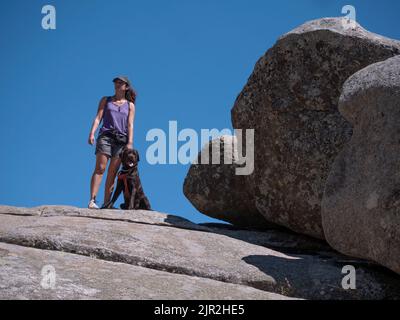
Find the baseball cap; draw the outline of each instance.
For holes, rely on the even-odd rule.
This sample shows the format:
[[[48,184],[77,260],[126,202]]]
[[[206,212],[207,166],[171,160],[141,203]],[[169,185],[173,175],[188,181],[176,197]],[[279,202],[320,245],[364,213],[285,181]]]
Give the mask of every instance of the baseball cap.
[[[113,83],[114,82],[118,79],[128,84],[130,88],[131,86],[131,84],[129,80],[126,76],[117,76],[117,77],[113,79]]]

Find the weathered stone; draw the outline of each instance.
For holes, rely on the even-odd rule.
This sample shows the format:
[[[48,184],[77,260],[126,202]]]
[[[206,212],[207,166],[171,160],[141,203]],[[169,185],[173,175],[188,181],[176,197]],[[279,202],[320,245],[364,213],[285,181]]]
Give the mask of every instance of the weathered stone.
[[[238,175],[236,170],[243,166],[238,161],[237,140],[235,136],[230,136],[224,135],[219,138],[213,140],[205,145],[199,154],[197,160],[197,164],[192,164],[188,172],[183,185],[183,192],[186,197],[193,205],[198,210],[202,213],[211,217],[228,222],[241,227],[251,227],[261,229],[271,226],[258,211],[255,206],[254,193],[247,186],[251,185],[247,182],[248,176],[244,175]],[[209,163],[203,164],[201,160],[204,153],[209,156]],[[213,153],[216,155],[220,163],[216,164],[211,163]]]
[[[151,299],[164,300],[230,299],[287,300],[287,297],[259,290],[246,286],[226,283],[210,279],[177,274],[121,263],[116,263],[69,253],[45,250],[0,243],[0,300],[9,299],[53,299],[83,299],[87,300],[98,299],[107,300],[124,299],[147,300]],[[47,271],[55,272],[49,275]]]
[[[255,169],[249,181],[253,186],[245,186],[250,190],[255,190],[254,198],[257,210],[269,221],[289,228],[297,232],[320,238],[324,237],[321,219],[321,201],[327,176],[335,157],[351,136],[351,126],[338,112],[337,105],[343,83],[350,75],[372,63],[381,61],[400,53],[400,42],[389,39],[369,32],[358,25],[353,29],[345,28],[341,18],[326,18],[309,22],[281,37],[274,46],[259,59],[243,90],[238,96],[231,112],[233,127],[239,129],[255,128]]]
[[[101,218],[102,209],[97,211],[70,207],[62,209],[47,206],[45,210],[47,214],[26,216],[22,209],[16,214],[8,207],[8,214],[0,206],[0,242],[48,250],[59,251],[171,273],[203,278],[239,285],[244,285],[257,289],[280,294],[289,297],[317,299],[378,299],[399,297],[400,279],[390,273],[362,260],[350,259],[327,250],[309,247],[307,251],[293,246],[294,242],[280,246],[280,240],[276,239],[274,249],[268,247],[274,240],[272,235],[264,237],[265,243],[261,246],[262,236],[249,231],[221,230],[216,233],[211,231],[218,229],[201,226],[209,231],[187,229],[170,225],[160,225],[163,213],[156,213],[155,225],[151,223],[154,212],[142,210],[136,220],[120,219],[120,210],[109,210],[110,216],[105,219]],[[357,269],[357,290],[344,290],[341,285],[342,277],[342,266],[353,264]],[[89,214],[85,217],[85,212],[97,212]],[[132,210],[130,214],[134,216],[136,211]],[[145,217],[143,224],[140,217]],[[68,215],[70,209],[74,214]],[[116,220],[110,217],[115,214]],[[279,233],[274,234],[279,237]]]
[[[319,251],[332,251],[327,243],[323,241],[294,233],[284,229],[268,229],[268,232],[241,229],[232,225],[213,223],[197,224],[179,216],[169,214],[155,211],[137,210],[93,210],[71,206],[49,205],[37,206],[39,207],[27,208],[8,206],[0,206],[0,214],[49,217],[57,216],[82,217],[110,221],[116,221],[127,222],[195,230],[219,234],[255,244],[271,248],[278,248],[281,250],[297,250],[298,252]]]
[[[173,227],[207,231],[207,228],[203,227],[188,220],[182,217],[152,210],[150,215],[148,210],[117,210],[111,209],[93,210],[85,208],[80,208],[72,206],[50,205],[45,205],[29,208],[9,206],[0,206],[0,214],[21,215],[32,216],[32,215],[45,217],[58,216],[82,217],[131,222],[137,222],[147,224],[151,224],[163,226],[173,226]]]
[[[400,274],[400,169],[400,55],[382,62],[371,65],[351,76],[344,85],[343,90],[339,103],[339,109],[345,118],[352,123],[354,127],[351,139],[336,158],[328,179],[322,203],[322,211],[323,225],[327,241],[336,249],[346,254],[358,257],[371,259],[391,269]]]

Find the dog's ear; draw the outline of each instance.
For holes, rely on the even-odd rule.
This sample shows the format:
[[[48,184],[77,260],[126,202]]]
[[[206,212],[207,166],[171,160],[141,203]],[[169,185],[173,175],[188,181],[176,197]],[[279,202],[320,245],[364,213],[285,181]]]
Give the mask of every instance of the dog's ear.
[[[136,162],[140,161],[139,160],[139,155],[137,150],[136,149],[132,149],[131,151],[134,156]]]

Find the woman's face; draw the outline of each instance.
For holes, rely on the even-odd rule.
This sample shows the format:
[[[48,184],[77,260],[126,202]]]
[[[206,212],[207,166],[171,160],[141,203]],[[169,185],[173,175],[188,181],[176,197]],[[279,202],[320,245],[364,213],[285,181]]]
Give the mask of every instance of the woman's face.
[[[114,84],[115,90],[120,91],[126,91],[128,86],[127,85],[124,81],[118,79],[116,80],[115,80]]]

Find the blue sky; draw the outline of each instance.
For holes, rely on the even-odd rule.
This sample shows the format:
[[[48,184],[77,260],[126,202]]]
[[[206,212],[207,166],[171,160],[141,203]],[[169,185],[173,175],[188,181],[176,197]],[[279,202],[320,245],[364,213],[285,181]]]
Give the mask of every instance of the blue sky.
[[[92,0],[59,0],[55,1],[9,0],[1,2],[0,17],[0,71],[0,111],[2,144],[0,162],[0,204],[28,207],[47,204],[70,205],[86,208],[89,198],[90,179],[95,165],[94,147],[88,144],[87,139],[101,96],[114,94],[112,78],[119,74],[128,75],[138,93],[134,134],[134,146],[143,156],[152,142],[146,141],[146,132],[157,127],[168,133],[168,121],[177,120],[178,129],[191,128],[200,133],[201,129],[231,129],[230,111],[237,96],[245,84],[256,62],[275,42],[278,37],[306,21],[322,17],[341,16],[341,8],[348,3],[356,7],[357,21],[367,29],[391,38],[400,39],[398,24],[400,13],[400,2],[396,0],[365,1],[291,0],[270,1],[250,0],[170,0],[166,1]],[[142,160],[139,169],[144,189],[155,210],[182,216],[196,222],[216,221],[198,212],[183,195],[182,185],[190,165],[151,165]],[[45,30],[41,28],[42,8],[46,3],[56,7],[56,30]],[[97,200],[103,202],[105,175]]]

